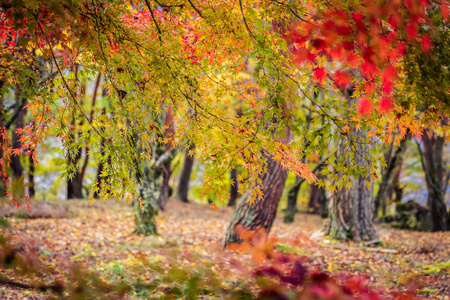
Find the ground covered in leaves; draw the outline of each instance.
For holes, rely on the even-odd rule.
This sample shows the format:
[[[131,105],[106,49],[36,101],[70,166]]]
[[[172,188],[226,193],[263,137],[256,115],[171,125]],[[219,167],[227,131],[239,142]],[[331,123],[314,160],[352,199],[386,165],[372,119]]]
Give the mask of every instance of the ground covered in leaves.
[[[109,202],[89,204],[84,201],[73,201],[68,203],[74,213],[66,218],[10,218],[8,234],[18,244],[22,243],[33,249],[50,271],[50,275],[43,279],[50,282],[75,265],[94,270],[104,282],[132,287],[125,294],[125,298],[135,299],[146,298],[188,298],[192,286],[200,287],[195,281],[203,281],[204,289],[211,289],[211,298],[220,298],[224,295],[235,295],[237,299],[250,298],[257,292],[248,271],[252,267],[250,256],[223,250],[221,246],[233,209],[220,207],[215,211],[208,206],[191,203],[187,204],[171,201],[166,211],[157,216],[159,236],[144,237],[133,234],[133,209],[125,204]],[[277,237],[276,245],[278,249],[310,258],[309,264],[314,268],[319,268],[335,275],[342,271],[367,277],[370,286],[388,295],[393,291],[413,291],[416,295],[429,299],[449,299],[450,291],[450,233],[425,233],[392,229],[384,225],[378,227],[379,236],[384,244],[378,245],[333,242],[321,233],[323,221],[319,216],[297,213],[295,223],[287,225],[282,223],[282,213],[279,213],[271,234]],[[44,299],[52,296],[50,292],[25,289],[4,284],[0,288],[0,299]],[[202,295],[208,294],[208,290],[203,290]]]

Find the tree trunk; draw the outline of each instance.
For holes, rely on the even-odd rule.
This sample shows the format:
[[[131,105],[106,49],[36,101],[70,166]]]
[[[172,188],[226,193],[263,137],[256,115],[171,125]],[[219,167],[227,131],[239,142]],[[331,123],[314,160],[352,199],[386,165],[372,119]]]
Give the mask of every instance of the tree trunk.
[[[401,140],[400,144],[397,148],[392,157],[387,156],[387,164],[386,168],[382,171],[382,178],[379,189],[374,202],[375,207],[374,212],[374,219],[378,216],[379,209],[381,205],[382,211],[382,221],[386,217],[387,199],[387,191],[393,174],[395,169],[399,167],[399,162],[401,162],[401,158],[406,148],[407,140],[409,140],[411,136],[409,132],[406,137]]]
[[[239,185],[238,179],[238,175],[237,166],[231,170],[230,173],[230,193],[229,200],[227,206],[232,207],[234,207],[236,204],[237,199],[238,195],[238,183]]]
[[[448,215],[444,197],[445,189],[444,181],[443,150],[446,138],[438,136],[434,133],[429,136],[427,132],[425,131],[422,138],[424,149],[423,153],[419,143],[418,148],[422,164],[425,174],[425,178],[427,183],[428,193],[428,206],[430,211],[431,229],[433,232],[440,231],[444,231],[448,230],[447,225],[448,219],[447,221]]]
[[[67,199],[81,199],[83,198],[82,189],[82,182],[83,178],[78,166],[78,163],[81,157],[81,148],[77,153],[73,155],[69,153],[68,164],[76,167],[76,169],[73,175],[73,177],[67,180]],[[71,136],[74,137],[74,135]]]
[[[319,186],[315,184],[312,184],[310,187],[310,195],[308,203],[308,212],[315,214],[318,214],[320,210],[320,206],[319,202],[320,194],[321,194]]]
[[[333,197],[330,202],[330,209],[328,231],[328,235],[334,239],[360,241],[363,240],[378,240],[373,223],[372,199],[373,201],[373,186],[371,176],[361,177],[353,178],[352,181],[353,186],[348,189],[342,189],[334,193]],[[366,181],[370,182],[369,187],[366,186]]]
[[[262,228],[268,233],[269,233],[276,215],[278,204],[284,188],[287,175],[287,170],[283,169],[281,165],[270,158],[267,158],[267,172],[261,175],[263,197],[252,204],[248,200],[250,193],[248,192],[243,194],[233,214],[231,222],[228,228],[224,245],[227,246],[233,243],[239,243],[241,240],[236,231],[236,226],[240,225],[247,229],[254,230]]]
[[[24,173],[24,169],[21,163],[20,159],[20,155],[12,154],[10,158],[10,165],[12,172],[12,180],[13,194],[14,198],[18,200],[23,198],[25,194],[25,187],[24,180],[25,178]],[[15,128],[12,134],[12,149],[21,149],[22,145],[20,139],[20,135],[15,131],[18,129],[23,129],[24,122],[24,118],[26,114],[26,110],[22,108],[26,105],[26,100],[19,97],[16,98],[17,111],[17,116],[14,121]]]
[[[6,184],[7,180],[6,165],[4,154],[4,148],[6,145],[6,138],[7,132],[5,127],[5,119],[4,115],[5,113],[3,103],[3,95],[0,95],[0,199],[5,197],[6,195]],[[3,81],[0,81],[0,89],[3,85]]]
[[[191,144],[189,148],[185,151],[185,158],[177,190],[177,198],[181,201],[187,203],[189,202],[188,198],[189,184],[191,174],[193,165],[194,163],[194,155],[195,145]]]
[[[34,150],[30,152],[29,158],[29,162],[28,181],[28,193],[30,198],[34,198],[35,194],[35,185],[34,181],[35,165],[33,160],[33,156]]]
[[[97,188],[94,192],[93,196],[96,200],[100,198],[101,191],[104,187],[104,183],[109,180],[108,179],[107,177],[102,177],[101,175],[104,169],[104,156],[100,160],[98,167],[96,178],[97,186]],[[100,144],[100,154],[103,156],[104,151],[106,142],[104,138],[102,137]],[[106,114],[106,109],[102,109],[102,114]],[[112,160],[110,159],[112,158],[108,157],[108,161]]]
[[[155,140],[154,148],[152,152],[153,156],[150,163],[146,159],[140,163],[136,161],[136,166],[141,166],[140,170],[136,175],[138,183],[139,199],[134,200],[135,216],[135,233],[147,236],[150,235],[157,235],[156,218],[155,218],[158,212],[159,206],[158,202],[161,196],[162,188],[164,177],[164,170],[166,165],[171,161],[173,154],[171,147],[158,142],[159,139],[164,137],[160,134]],[[169,114],[166,114],[166,116],[158,115],[156,120],[162,129]],[[139,146],[135,157],[139,157],[143,150]],[[132,142],[135,147],[136,145],[136,138],[137,134],[136,133]]]
[[[171,162],[172,160],[170,156],[163,165],[163,179],[162,181],[160,195],[158,199],[158,205],[161,210],[164,211],[169,197],[169,193],[170,189],[169,182],[171,174]],[[169,107],[164,121],[164,127],[166,128],[164,132],[164,138],[168,139],[172,139],[175,133],[174,117],[173,116],[171,107]],[[168,142],[165,146],[165,151],[171,151],[172,147],[172,143]]]
[[[67,183],[67,199],[83,199],[82,187],[83,175],[80,169],[79,165],[79,161],[82,156],[82,148],[80,147],[76,153],[71,153],[69,150],[68,157],[68,165],[76,169],[72,173],[72,178],[68,178]],[[72,133],[69,133],[68,140],[73,143],[75,143],[76,137],[75,130],[76,132],[77,121],[76,123],[77,118],[74,111],[72,112],[71,129]],[[76,81],[78,81],[78,71],[79,65],[75,65],[73,68],[73,73],[74,71]],[[84,88],[81,88],[80,94],[84,95]],[[74,152],[74,149],[70,150]]]
[[[320,214],[321,218],[327,218],[329,214],[328,207],[328,200],[326,196],[326,191],[325,187],[323,187],[319,189],[319,196]]]
[[[294,184],[291,188],[288,193],[287,204],[286,211],[285,209],[284,223],[288,224],[289,223],[293,223],[295,214],[296,214],[297,210],[297,203],[298,193],[300,189],[301,186],[305,180],[302,178],[297,176],[295,180]],[[325,164],[328,159],[327,157],[326,159],[324,159],[316,165],[312,171],[314,173],[320,172],[319,173],[318,177],[321,178],[320,171]],[[323,188],[323,192],[325,196],[325,191]],[[325,198],[325,203],[326,201],[326,196]]]
[[[139,195],[139,199],[134,201],[135,213],[135,233],[146,236],[151,235],[157,235],[156,218],[155,218],[158,212],[158,199],[160,195],[163,176],[163,172],[162,167],[152,166],[144,166],[144,171],[138,183]]]
[[[166,207],[169,196],[169,191],[170,189],[169,182],[171,174],[171,160],[168,160],[163,166],[163,179],[162,179],[160,195],[158,199],[158,205],[160,210],[164,211]]]
[[[351,187],[336,190],[330,200],[329,209],[329,219],[327,231],[327,235],[334,239],[360,241],[363,240],[378,240],[373,221],[373,178],[371,173],[365,176],[350,177]],[[340,143],[338,148],[337,159],[342,159],[342,155],[348,151],[353,151],[355,154],[355,158],[352,162],[346,157],[345,165],[350,166],[350,164],[354,164],[361,167],[368,167],[369,162],[364,158],[369,152],[371,148],[369,144],[364,144],[358,143],[355,145],[346,146],[344,137]],[[355,142],[366,136],[367,131],[359,130],[352,126],[353,133],[352,137]],[[352,96],[353,86],[344,92],[349,103],[355,102]]]
[[[294,222],[294,217],[297,211],[297,201],[298,193],[300,189],[301,186],[305,180],[303,178],[296,176],[296,178],[294,184],[290,189],[288,193],[287,204],[284,217],[284,223],[289,224]]]

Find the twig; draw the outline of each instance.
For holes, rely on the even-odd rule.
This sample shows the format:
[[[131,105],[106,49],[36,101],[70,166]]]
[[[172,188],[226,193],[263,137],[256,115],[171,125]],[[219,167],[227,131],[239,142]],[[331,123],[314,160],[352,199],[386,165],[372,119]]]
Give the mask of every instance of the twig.
[[[345,250],[361,250],[373,252],[379,252],[386,253],[397,254],[398,252],[397,250],[391,249],[380,248],[368,247],[349,247],[338,245],[334,245],[320,244],[323,246],[327,247],[340,249]]]
[[[0,278],[0,284],[11,286],[22,289],[30,290],[32,289],[36,290],[45,291],[50,290],[58,294],[62,294],[63,290],[63,286],[56,284],[50,285],[40,284],[36,286],[34,286],[18,282],[4,278]]]

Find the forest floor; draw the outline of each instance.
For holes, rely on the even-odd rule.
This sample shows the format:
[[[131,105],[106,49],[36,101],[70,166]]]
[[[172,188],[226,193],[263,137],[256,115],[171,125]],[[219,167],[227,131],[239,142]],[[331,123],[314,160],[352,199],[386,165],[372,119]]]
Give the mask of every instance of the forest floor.
[[[187,267],[214,270],[235,289],[244,288],[247,278],[236,267],[236,261],[246,261],[249,257],[223,250],[221,246],[233,210],[224,206],[214,210],[209,206],[192,203],[185,204],[170,200],[166,211],[159,214],[157,218],[159,236],[144,237],[133,234],[133,212],[130,206],[112,202],[97,202],[89,205],[86,201],[72,201],[68,203],[75,215],[68,218],[40,218],[34,219],[10,218],[8,233],[20,242],[30,245],[37,251],[41,261],[54,268],[76,264],[95,270],[108,282],[126,282],[137,287],[136,279],[140,282],[150,282],[156,278],[155,272],[164,272],[164,268],[174,264],[169,258],[189,257]],[[280,212],[270,233],[279,239],[278,248],[310,257],[316,265],[331,273],[343,271],[366,276],[371,286],[388,294],[390,290],[405,291],[414,287],[416,295],[429,299],[449,299],[450,291],[450,233],[428,233],[399,230],[377,225],[379,236],[383,243],[379,246],[330,241],[322,232],[324,221],[318,216],[306,214],[297,214],[294,224],[283,224]],[[0,285],[0,299],[40,299],[49,297],[51,293],[17,288],[6,285]],[[156,262],[161,268],[142,268],[143,258]],[[138,291],[128,297],[149,297],[148,291]],[[164,289],[145,286],[154,291],[152,295],[163,294]],[[289,245],[293,237],[305,241],[300,245]],[[61,271],[52,271],[56,276]]]

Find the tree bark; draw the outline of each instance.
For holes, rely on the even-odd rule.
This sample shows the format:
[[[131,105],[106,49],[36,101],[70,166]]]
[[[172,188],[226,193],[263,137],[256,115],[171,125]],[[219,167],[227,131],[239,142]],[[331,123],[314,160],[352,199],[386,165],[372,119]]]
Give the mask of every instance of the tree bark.
[[[401,140],[400,144],[397,148],[392,157],[390,157],[391,155],[387,156],[388,160],[386,168],[382,171],[382,180],[377,194],[375,198],[374,204],[375,204],[374,215],[375,219],[378,215],[379,209],[381,205],[382,211],[382,216],[383,220],[386,216],[387,198],[387,191],[393,174],[395,169],[398,168],[402,156],[406,148],[407,140],[409,140],[412,134],[408,133],[406,137]]]
[[[6,136],[7,132],[5,126],[5,119],[4,115],[5,113],[3,103],[3,95],[0,95],[0,199],[6,196],[6,184],[7,180],[6,165],[4,154],[4,148],[6,144]],[[3,81],[0,81],[0,89],[3,85]]]
[[[67,199],[83,199],[82,187],[83,175],[79,167],[79,161],[82,156],[82,147],[75,153],[68,153],[68,165],[74,167],[75,169],[72,174],[72,178],[68,178],[67,183]],[[76,121],[77,119],[75,112],[72,112],[71,127],[72,132],[69,135],[68,140],[71,142],[75,142],[76,136],[75,132],[77,123]],[[75,76],[76,81],[78,81],[78,70],[79,66],[75,65],[73,69]],[[80,90],[84,91],[84,87]]]
[[[24,180],[25,178],[24,173],[24,169],[21,163],[20,159],[20,155],[12,154],[10,158],[10,165],[12,172],[12,180],[13,194],[14,198],[18,199],[22,199],[25,194],[25,187]],[[17,116],[14,121],[15,128],[12,134],[12,149],[19,149],[23,146],[20,140],[20,135],[15,131],[18,129],[23,129],[24,122],[24,118],[26,114],[26,110],[23,108],[26,104],[26,99],[21,98],[17,95],[16,101],[17,109]]]
[[[34,198],[35,194],[35,188],[34,177],[35,167],[33,159],[33,155],[34,149],[29,156],[29,162],[28,181],[28,193],[30,198]]]
[[[134,200],[135,222],[135,233],[146,236],[151,235],[157,235],[156,216],[158,212],[159,208],[158,202],[161,196],[164,174],[165,165],[172,159],[173,153],[173,148],[158,142],[159,138],[163,138],[162,134],[157,138],[155,138],[155,143],[153,147],[151,163],[146,160],[140,162],[136,161],[135,162],[140,171],[135,175],[138,183],[139,199]],[[161,129],[162,128],[167,117],[167,113],[166,116],[158,115],[156,119]],[[137,149],[136,157],[140,157],[142,150],[139,146]],[[136,146],[137,133],[132,140],[133,145]]]
[[[138,179],[138,183],[139,199],[134,201],[135,213],[135,233],[146,236],[151,235],[157,235],[156,216],[158,212],[158,199],[160,195],[163,176],[163,171],[162,166],[151,166],[146,163],[143,173],[140,179]]]
[[[287,205],[285,212],[284,221],[285,224],[293,223],[295,214],[296,214],[297,210],[297,203],[298,193],[300,189],[301,186],[305,180],[302,178],[297,176],[295,180],[294,184],[288,192]],[[321,168],[325,165],[328,158],[325,158],[315,166],[315,168],[311,171],[314,173],[319,172],[319,177]]]
[[[300,189],[301,186],[305,180],[303,178],[296,176],[294,184],[290,189],[288,193],[287,202],[287,206],[285,212],[284,219],[284,223],[289,224],[294,222],[294,217],[297,211],[297,203],[298,193]]]
[[[171,174],[171,162],[172,160],[170,156],[163,165],[163,177],[161,187],[160,195],[158,199],[158,205],[160,210],[164,211],[169,197],[169,191],[170,189],[169,182]],[[164,123],[164,127],[166,128],[164,133],[164,137],[169,139],[173,138],[174,134],[175,134],[174,119],[172,112],[172,107],[168,108]],[[165,146],[165,151],[171,151],[172,147],[172,143],[167,143]]]
[[[433,133],[429,136],[426,130],[422,136],[424,152],[423,153],[419,143],[417,144],[423,169],[425,173],[425,178],[427,183],[428,193],[428,200],[427,204],[430,210],[431,228],[432,232],[441,231],[445,231],[449,229],[447,226],[448,222],[448,215],[447,208],[445,203],[444,194],[445,193],[443,155],[443,150],[445,142],[445,138]]]
[[[230,193],[229,200],[227,206],[232,207],[233,207],[237,204],[236,203],[238,196],[238,186],[239,184],[238,179],[238,175],[237,166],[231,170],[230,173]]]
[[[189,202],[188,196],[190,176],[191,176],[192,169],[194,162],[194,155],[195,145],[191,144],[189,148],[185,151],[185,158],[182,170],[180,177],[180,180],[177,189],[177,198],[181,201],[185,203]]]
[[[314,214],[320,214],[322,218],[326,218],[328,215],[328,208],[327,206],[328,202],[326,196],[326,192],[324,187],[320,187],[316,184],[312,184],[310,190],[310,196],[308,204],[309,213],[310,212]],[[317,175],[318,179],[324,180],[323,175],[319,174]]]
[[[240,225],[247,229],[251,230],[264,229],[268,233],[269,233],[276,215],[278,204],[282,194],[287,176],[287,170],[283,169],[279,163],[267,157],[267,172],[261,175],[263,197],[251,204],[249,200],[250,192],[245,193],[242,195],[237,207],[234,211],[231,222],[228,228],[225,241],[224,246],[228,246],[232,243],[239,243],[241,240],[236,231],[236,226]]]
[[[101,176],[105,168],[104,153],[105,145],[106,141],[102,136],[100,143],[100,153],[102,156],[99,163],[96,176],[97,186],[98,190],[95,190],[93,196],[95,199],[99,199],[100,197],[101,192],[104,187],[106,181],[107,182],[109,177],[105,176]],[[102,110],[102,114],[104,115],[106,114],[106,110],[104,107]],[[110,166],[111,164],[111,159],[109,156],[107,162]],[[104,93],[105,95],[105,90]]]
[[[81,149],[78,149],[78,152],[74,154],[69,152],[68,159],[68,165],[73,165],[76,169],[73,174],[73,178],[68,178],[67,183],[67,199],[83,199],[82,190],[82,174],[79,169],[78,163],[81,158]],[[74,140],[75,138],[75,134],[71,132],[69,139]],[[72,124],[73,128],[75,128],[75,118],[73,115]]]
[[[343,188],[336,190],[330,200],[329,209],[329,219],[327,231],[327,235],[334,239],[360,241],[363,240],[378,240],[373,221],[373,179],[372,174],[367,174],[369,175],[356,177],[354,176],[350,177],[351,187],[347,189]],[[371,148],[369,143],[365,145],[358,143],[355,145],[350,145],[351,149],[347,146],[343,138],[339,145],[337,159],[340,160],[343,154],[347,151],[353,151],[355,154],[354,162],[347,158],[344,165],[350,166],[351,163],[362,167],[368,167],[369,162],[364,158]],[[357,141],[366,136],[367,131],[357,130],[353,125],[353,140]],[[353,87],[349,87],[344,93],[349,103],[354,103],[355,99],[352,97],[353,91]]]
[[[320,214],[321,218],[327,218],[329,215],[328,204],[328,200],[326,195],[326,191],[325,187],[323,187],[319,189],[320,193],[319,201],[320,209]]]
[[[330,209],[328,231],[328,235],[334,239],[360,241],[363,240],[377,240],[378,238],[374,228],[372,204],[373,196],[373,185],[371,176],[361,177],[351,179],[353,186],[348,189],[342,189],[334,193],[333,197],[330,202]],[[366,181],[369,181],[369,187],[366,186]]]

